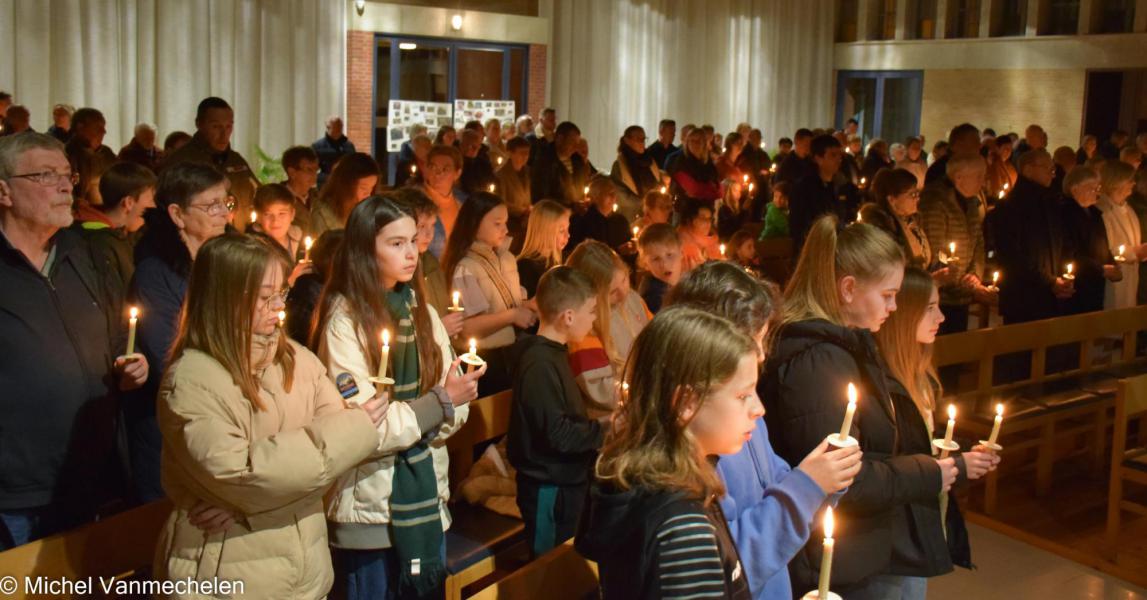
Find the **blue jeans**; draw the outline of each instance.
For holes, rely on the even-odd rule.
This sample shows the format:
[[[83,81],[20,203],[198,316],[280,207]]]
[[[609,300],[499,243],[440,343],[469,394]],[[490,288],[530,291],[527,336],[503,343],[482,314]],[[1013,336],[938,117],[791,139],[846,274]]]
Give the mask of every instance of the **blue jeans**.
[[[366,550],[342,549],[331,547],[334,572],[334,583],[330,597],[335,599],[356,600],[399,600],[398,591],[396,587],[399,571],[397,555],[393,548]],[[445,543],[443,541],[442,558],[445,564]],[[439,596],[444,596],[444,588]]]
[[[58,524],[59,520],[55,518],[52,509],[48,507],[0,511],[0,551],[7,550],[56,533],[62,529]]]

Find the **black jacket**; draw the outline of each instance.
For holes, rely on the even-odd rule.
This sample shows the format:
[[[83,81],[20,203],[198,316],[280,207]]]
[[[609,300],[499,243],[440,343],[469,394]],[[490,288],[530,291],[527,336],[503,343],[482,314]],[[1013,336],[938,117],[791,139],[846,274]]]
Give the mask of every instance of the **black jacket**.
[[[790,182],[790,184],[794,184],[806,177],[817,173],[817,168],[811,157],[802,158],[794,152],[790,152],[782,161],[774,178],[774,182]]]
[[[1064,236],[1064,259],[1073,262],[1076,275],[1074,295],[1064,303],[1065,314],[1077,314],[1103,310],[1106,284],[1103,271],[1104,265],[1115,263],[1109,244],[1101,210],[1094,206],[1083,208],[1069,196],[1061,200],[1060,211]]]
[[[511,347],[511,355],[514,366],[511,413],[507,437],[507,456],[519,475],[538,482],[559,485],[586,484],[605,432],[599,421],[588,419],[582,395],[569,365],[567,346],[537,335],[524,335]]]
[[[886,373],[870,332],[841,326],[820,319],[787,324],[780,329],[776,345],[769,357],[757,389],[766,407],[765,417],[774,451],[794,466],[830,434],[840,430],[846,406],[846,387],[850,381],[858,387],[859,399],[851,433],[864,453],[861,470],[836,507],[841,522],[848,523],[847,544],[838,544],[833,564],[832,589],[845,594],[864,587],[867,579],[890,569],[895,535],[894,520],[903,517],[909,503],[937,496],[941,488],[941,472],[932,457],[905,453],[901,447],[893,405],[886,385]],[[794,591],[806,592],[817,584],[822,552],[821,540],[814,539],[788,564]]]
[[[911,502],[893,521],[893,556],[890,570],[891,574],[930,578],[953,571],[953,563],[971,569],[970,548],[965,523],[954,496],[950,494],[946,520],[948,533],[946,538],[941,523],[939,494]],[[901,451],[906,454],[913,453],[928,456],[932,454],[932,446],[924,420],[907,391],[899,381],[889,375],[888,380],[889,390],[897,412],[897,429],[901,442]],[[961,454],[955,456],[959,474],[956,485],[966,482],[966,470]],[[971,447],[964,442],[963,447]]]
[[[481,154],[472,158],[464,158],[462,174],[460,178],[459,185],[467,194],[471,195],[481,192],[489,192],[489,185],[497,183],[493,167],[488,157]]]
[[[798,255],[811,228],[817,219],[827,214],[836,215],[842,225],[854,221],[859,207],[859,197],[856,187],[849,183],[837,183],[845,180],[836,178],[831,182],[825,183],[816,170],[799,181],[791,193],[789,218],[790,232],[793,242],[794,252]]]
[[[593,484],[582,514],[574,546],[580,554],[598,563],[603,600],[660,600],[665,594],[662,589],[657,549],[659,529],[670,519],[702,514],[708,517],[715,530],[725,586],[724,598],[746,599],[750,597],[746,578],[739,562],[739,557],[718,502],[712,502],[707,509],[698,501],[687,499],[680,493],[639,488],[620,492],[602,484]],[[693,583],[711,575],[699,574],[687,581]]]
[[[603,243],[616,251],[632,239],[628,221],[619,213],[613,213],[608,216],[604,215],[592,204],[583,215],[572,217],[570,229],[570,240],[567,247],[572,249],[585,240],[595,240]]]
[[[566,168],[558,156],[555,144],[546,143],[532,163],[530,175],[532,202],[536,203],[543,199],[555,200],[570,209],[584,198],[584,187],[589,184],[590,176],[589,167],[579,154],[575,153],[570,158],[573,169],[572,173]]]
[[[679,148],[671,143],[667,146],[662,144],[659,139],[648,146],[647,151],[648,154],[659,168],[664,169],[666,160],[670,154],[677,151]]]
[[[115,357],[124,352],[126,317],[121,318],[107,285],[109,275],[100,271],[81,235],[65,228],[54,236],[55,255],[46,278],[0,233],[0,363],[0,501],[0,511],[53,505],[80,520],[91,515],[109,495],[120,491],[109,487],[118,474],[116,450],[117,405],[111,368]]]
[[[1062,314],[1063,307],[1052,291],[1056,278],[1065,272],[1067,261],[1063,250],[1064,235],[1060,209],[1052,190],[1042,187],[1028,179],[1020,176],[1009,199],[996,208],[992,226],[996,249],[996,259],[1002,271],[999,306],[1005,323],[1017,323],[1052,318]]]

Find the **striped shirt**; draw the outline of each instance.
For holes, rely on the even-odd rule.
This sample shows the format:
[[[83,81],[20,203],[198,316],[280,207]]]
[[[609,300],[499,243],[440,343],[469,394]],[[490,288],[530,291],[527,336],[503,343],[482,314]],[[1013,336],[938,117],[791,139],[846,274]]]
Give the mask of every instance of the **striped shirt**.
[[[711,598],[749,598],[748,585],[718,505],[714,503],[710,514],[691,512],[670,517],[660,524],[656,532],[656,554],[654,560],[656,566],[661,598],[683,600]]]

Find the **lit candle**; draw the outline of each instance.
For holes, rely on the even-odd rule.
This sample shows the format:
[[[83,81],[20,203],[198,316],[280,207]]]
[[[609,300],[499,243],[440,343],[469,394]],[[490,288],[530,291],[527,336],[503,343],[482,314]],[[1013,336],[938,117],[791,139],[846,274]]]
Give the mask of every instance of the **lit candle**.
[[[1118,249],[1118,254],[1115,259],[1119,262],[1123,262],[1126,260],[1125,253],[1125,245],[1120,245]]]
[[[588,185],[583,188],[583,196],[588,196],[590,189]]]
[[[994,424],[989,437],[989,445],[993,445],[997,443],[998,434],[999,434],[1002,422],[1003,408],[1003,404],[996,404],[996,415],[994,419]]]
[[[858,210],[856,220],[856,222],[863,222],[862,214],[861,211]]]
[[[495,193],[496,188],[496,184],[491,183],[488,187],[489,194],[490,193]]]
[[[1005,182],[1003,185],[1003,190],[1006,191],[1009,189],[1010,185],[1009,183]]]
[[[503,158],[499,156],[500,157],[496,157],[496,162],[497,166],[501,166],[503,163]]]
[[[998,283],[999,281],[1000,275],[999,271],[994,271],[992,277],[992,286],[993,288],[998,287]]]
[[[944,442],[945,447],[942,452],[941,458],[945,458],[948,452],[947,447],[951,445],[954,432],[956,408],[953,404],[949,404],[947,409],[949,420],[948,418]]]
[[[823,553],[820,572],[817,598],[821,599],[825,599],[829,598],[829,591],[834,545],[833,533],[834,527],[834,521],[832,507],[826,507],[823,523],[824,536],[823,547]]]
[[[860,180],[860,186],[861,188],[865,187],[866,183],[866,178],[864,177],[863,176]]]
[[[309,254],[313,245],[314,241],[311,236],[306,236],[304,239],[304,261],[309,261]]]
[[[744,176],[743,174],[743,184],[748,184],[749,182],[749,175],[745,174]]]
[[[410,168],[410,171],[412,175],[415,175],[417,172],[417,167],[416,165],[412,165]]]
[[[1005,192],[1006,191],[1002,190],[998,193],[998,198],[1002,200],[1005,196]]]
[[[125,355],[129,356],[133,354],[137,328],[139,309],[135,307],[131,307],[129,311],[129,328],[127,346]]]
[[[755,184],[753,183],[749,183],[748,188],[749,195],[752,196],[754,192]]]
[[[1074,279],[1073,268],[1073,263],[1068,263],[1066,266],[1066,271],[1064,275],[1063,274],[1063,279],[1070,281]]]
[[[389,347],[390,333],[388,329],[384,329],[381,334],[382,344],[380,361],[378,371],[378,378],[381,379],[385,378],[387,369],[390,349]]]
[[[251,223],[256,223],[258,220],[258,215],[256,211],[251,211],[250,216]]]
[[[849,438],[851,426],[856,409],[858,393],[854,384],[850,382],[847,387],[847,391],[848,401],[845,415],[839,435],[841,443]]]
[[[956,254],[956,243],[954,242],[950,242],[949,245],[949,252],[950,256],[954,258]]]
[[[477,343],[475,338],[470,338],[469,343],[469,354],[474,357],[478,356],[476,352],[477,347]]]
[[[775,163],[771,165],[770,170],[769,168],[770,173],[775,173],[777,170],[777,166]]]
[[[660,193],[662,194],[666,194],[667,192],[667,186],[664,185],[660,187]]]
[[[279,311],[278,314],[279,324],[279,328],[284,328],[286,315],[285,311]]]
[[[637,239],[636,238],[638,237],[640,229],[637,225],[632,228],[633,238]]]
[[[460,291],[454,290],[452,296],[453,304],[451,308],[452,311],[461,311],[462,309],[460,305]]]
[[[612,206],[612,210],[613,212],[617,212],[618,210],[618,205],[617,203],[613,203]]]

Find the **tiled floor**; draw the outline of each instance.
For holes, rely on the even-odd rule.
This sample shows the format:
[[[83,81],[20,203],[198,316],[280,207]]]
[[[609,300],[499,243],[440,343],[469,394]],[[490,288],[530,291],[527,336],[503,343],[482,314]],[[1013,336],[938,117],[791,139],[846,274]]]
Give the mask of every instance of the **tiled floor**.
[[[1105,600],[1147,600],[1147,591],[1074,562],[977,525],[969,524],[973,561],[979,567],[974,572],[959,568],[951,574],[929,581],[928,600],[1060,600],[1088,599]]]

